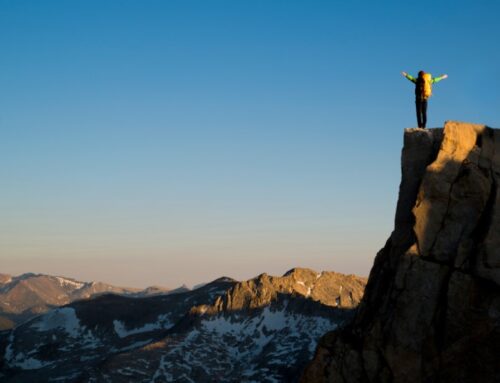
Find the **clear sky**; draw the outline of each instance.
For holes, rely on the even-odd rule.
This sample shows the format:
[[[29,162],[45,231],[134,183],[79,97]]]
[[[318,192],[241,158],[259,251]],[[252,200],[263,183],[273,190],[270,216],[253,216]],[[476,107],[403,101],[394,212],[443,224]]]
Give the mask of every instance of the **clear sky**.
[[[244,280],[263,272],[281,274],[295,266],[367,275],[375,255],[391,233],[400,176],[400,154],[404,128],[415,126],[413,86],[399,74],[403,70],[413,74],[422,69],[437,75],[447,73],[450,78],[436,85],[429,106],[429,126],[441,126],[445,120],[463,120],[500,127],[500,38],[498,1],[278,1],[266,0],[98,1],[0,0],[0,272],[15,274],[32,271],[132,286],[194,284],[225,275]]]

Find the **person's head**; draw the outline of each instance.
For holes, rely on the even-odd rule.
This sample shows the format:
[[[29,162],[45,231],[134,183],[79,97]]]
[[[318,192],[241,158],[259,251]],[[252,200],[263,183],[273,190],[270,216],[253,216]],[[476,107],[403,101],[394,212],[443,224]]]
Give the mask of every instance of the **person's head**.
[[[424,76],[425,72],[422,70],[421,69],[418,73],[418,77],[422,78]]]

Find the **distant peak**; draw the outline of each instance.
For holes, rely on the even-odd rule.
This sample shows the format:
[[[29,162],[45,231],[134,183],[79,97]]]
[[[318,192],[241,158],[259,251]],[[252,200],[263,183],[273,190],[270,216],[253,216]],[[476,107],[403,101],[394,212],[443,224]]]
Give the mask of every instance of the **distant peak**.
[[[170,289],[166,287],[163,286],[153,285],[145,288],[144,291],[170,291]],[[187,286],[183,284],[180,288],[182,288],[187,287]]]
[[[221,283],[234,282],[238,282],[234,279],[229,277],[224,276],[219,278],[218,278],[210,283]]]
[[[321,275],[321,273],[319,273],[314,270],[307,268],[296,267],[294,268],[293,268],[288,271],[283,275],[284,277],[298,275],[309,275],[314,276]]]
[[[27,279],[43,275],[41,274],[35,274],[37,273],[27,272],[29,273],[24,273],[16,277],[16,279]]]

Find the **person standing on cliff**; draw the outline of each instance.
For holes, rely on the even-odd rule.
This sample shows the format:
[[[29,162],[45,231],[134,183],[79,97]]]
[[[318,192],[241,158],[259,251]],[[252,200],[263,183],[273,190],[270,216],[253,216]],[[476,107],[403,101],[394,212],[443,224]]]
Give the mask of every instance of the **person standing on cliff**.
[[[432,84],[441,81],[449,76],[445,74],[438,77],[432,77],[432,75],[421,70],[418,74],[417,79],[407,73],[402,71],[402,75],[415,84],[415,97],[417,120],[419,128],[425,128],[427,120],[427,100],[431,97],[432,93]]]

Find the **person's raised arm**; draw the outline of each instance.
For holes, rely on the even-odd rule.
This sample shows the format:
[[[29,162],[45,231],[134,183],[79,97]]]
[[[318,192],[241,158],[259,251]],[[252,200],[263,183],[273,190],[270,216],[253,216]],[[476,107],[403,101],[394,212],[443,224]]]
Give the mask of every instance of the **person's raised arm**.
[[[448,75],[446,74],[443,75],[432,79],[433,84],[434,83],[436,83],[444,79],[448,78]]]
[[[416,83],[416,79],[414,77],[403,71],[404,72],[401,72],[404,77],[406,77],[406,78],[414,83]]]

